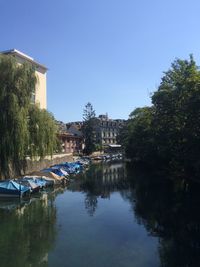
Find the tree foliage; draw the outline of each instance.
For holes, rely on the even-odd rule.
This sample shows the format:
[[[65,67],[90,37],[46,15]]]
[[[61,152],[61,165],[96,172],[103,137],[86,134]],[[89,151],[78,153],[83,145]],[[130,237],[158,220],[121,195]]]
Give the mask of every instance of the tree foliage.
[[[126,152],[129,156],[131,158],[135,160],[136,161],[145,161],[150,160],[149,158],[149,154],[155,155],[154,147],[155,141],[153,135],[152,119],[153,117],[154,111],[153,107],[146,107],[142,108],[138,108],[133,112],[131,114],[129,125],[129,133],[128,131],[129,136],[127,141]]]
[[[189,60],[182,60],[178,59],[173,62],[169,70],[165,72],[157,91],[152,96],[152,107],[136,109],[130,116],[128,133],[126,137],[128,141],[126,145],[127,156],[134,160],[141,160],[148,163],[164,167],[168,169],[176,171],[178,175],[183,175],[191,173],[198,173],[200,169],[200,71],[191,55]]]
[[[23,164],[27,155],[31,156],[36,155],[43,157],[47,153],[52,153],[52,148],[54,144],[55,137],[54,122],[53,117],[46,111],[42,111],[32,105],[31,100],[32,93],[35,91],[35,87],[37,80],[33,66],[30,64],[26,63],[19,65],[12,56],[0,55],[0,133],[0,174],[7,177],[12,173],[20,173],[23,167]],[[39,135],[36,142],[35,134]]]
[[[45,110],[42,110],[36,106],[32,106],[29,111],[29,131],[30,135],[29,144],[29,154],[32,158],[36,156],[40,156],[42,158],[46,155],[52,155],[54,151],[55,151],[57,146],[56,137],[57,131],[57,127],[55,123],[54,118],[52,114]]]
[[[21,163],[24,158],[26,154],[26,148],[28,145],[29,134],[28,129],[28,122],[27,120],[31,96],[31,95],[35,88],[36,79],[33,68],[27,64],[23,64],[18,66],[14,58],[9,56],[0,56],[0,125],[0,164],[1,172],[8,174],[9,170],[8,166],[12,163],[12,167],[17,171],[21,168]]]
[[[85,146],[84,153],[88,155],[95,151],[95,143],[94,128],[96,119],[95,118],[95,111],[93,108],[92,104],[89,101],[85,106],[84,110],[83,111],[83,121],[84,119],[83,128],[83,133],[85,141]]]

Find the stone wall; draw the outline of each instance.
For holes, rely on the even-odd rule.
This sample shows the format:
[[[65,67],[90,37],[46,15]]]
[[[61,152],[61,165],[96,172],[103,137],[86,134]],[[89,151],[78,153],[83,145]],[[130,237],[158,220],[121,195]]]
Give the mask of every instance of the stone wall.
[[[37,159],[33,160],[27,159],[26,170],[25,168],[24,174],[27,174],[35,171],[39,171],[42,169],[47,168],[51,166],[59,163],[69,161],[67,162],[72,162],[73,160],[73,155],[71,154],[55,154],[57,155],[53,155],[53,157],[48,157],[48,156],[41,160]]]
[[[38,158],[34,158],[36,159],[32,160],[29,158],[27,158],[25,162],[22,163],[22,165],[21,170],[15,172],[11,165],[9,167],[9,176],[5,176],[2,174],[0,174],[0,180],[8,179],[13,178],[18,178],[24,175],[30,174],[31,173],[35,171],[39,171],[45,168],[47,168],[53,165],[64,162],[73,162],[74,160],[73,155],[71,154],[64,153],[62,154],[56,154],[51,157],[52,156],[47,156],[43,159],[41,160]]]

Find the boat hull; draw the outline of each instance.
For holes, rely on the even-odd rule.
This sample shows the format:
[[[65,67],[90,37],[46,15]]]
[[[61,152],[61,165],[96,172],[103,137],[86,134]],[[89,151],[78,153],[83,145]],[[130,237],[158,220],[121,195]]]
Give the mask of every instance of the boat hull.
[[[4,189],[0,189],[0,197],[20,197],[21,196],[21,192],[20,191],[10,190]]]

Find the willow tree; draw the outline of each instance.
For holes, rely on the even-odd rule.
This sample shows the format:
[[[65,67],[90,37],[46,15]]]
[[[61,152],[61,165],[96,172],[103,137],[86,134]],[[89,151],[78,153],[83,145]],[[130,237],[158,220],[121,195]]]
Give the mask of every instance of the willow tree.
[[[18,172],[22,167],[22,163],[25,158],[28,145],[29,135],[28,124],[28,120],[27,120],[29,108],[30,106],[31,96],[35,89],[36,79],[35,72],[33,68],[29,63],[25,64],[19,65],[13,57],[5,55],[0,55],[0,171],[5,177],[9,175],[11,169]]]
[[[0,172],[1,176],[7,177],[11,174],[20,173],[25,166],[27,154],[32,158],[38,155],[41,159],[46,155],[52,155],[55,150],[57,138],[56,135],[57,128],[52,114],[45,110],[40,109],[31,103],[31,98],[32,94],[35,90],[37,79],[35,75],[35,70],[31,65],[27,63],[19,65],[12,56],[2,55],[0,57]]]
[[[30,132],[29,141],[29,149],[28,154],[33,158],[38,155],[41,159],[42,158],[46,155],[52,155],[56,149],[57,147],[57,127],[54,118],[52,114],[45,110],[41,110],[40,108],[36,106],[32,106],[30,109],[29,114],[29,134]]]

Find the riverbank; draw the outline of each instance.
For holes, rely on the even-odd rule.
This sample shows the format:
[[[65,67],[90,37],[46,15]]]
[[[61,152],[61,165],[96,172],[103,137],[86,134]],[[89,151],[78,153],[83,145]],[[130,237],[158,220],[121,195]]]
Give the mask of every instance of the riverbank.
[[[2,175],[0,175],[0,180],[9,179],[18,177],[29,174],[36,171],[40,171],[42,169],[47,168],[50,166],[61,163],[62,162],[73,162],[74,160],[72,153],[61,153],[59,154],[55,154],[51,156],[46,156],[42,159],[38,158],[40,157],[35,157],[34,159],[30,159],[28,156],[26,159],[23,163],[23,167],[21,168],[20,173],[12,169],[11,168],[10,173],[9,177],[5,177]]]
[[[70,181],[71,177],[84,171],[85,167],[89,165],[89,160],[86,161],[86,159],[80,158],[79,161],[71,162],[64,162],[50,166],[46,168],[38,170],[40,171],[35,171],[27,175],[16,177],[13,179],[7,179],[0,182],[0,198],[15,198],[30,197],[34,194],[39,192],[48,187],[52,187],[56,185],[63,185]]]

